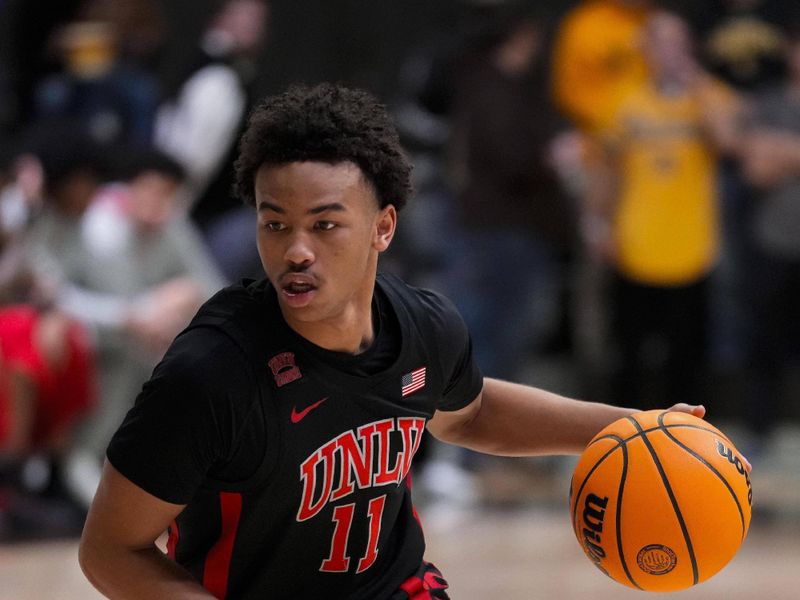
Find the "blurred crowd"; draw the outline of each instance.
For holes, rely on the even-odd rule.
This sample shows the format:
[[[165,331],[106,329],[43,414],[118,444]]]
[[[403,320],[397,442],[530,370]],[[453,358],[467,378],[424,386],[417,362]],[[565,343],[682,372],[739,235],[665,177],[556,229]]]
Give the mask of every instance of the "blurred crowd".
[[[420,236],[448,232],[435,244],[416,238],[410,244],[438,260],[426,278],[454,298],[469,324],[478,361],[486,375],[540,384],[551,381],[552,364],[562,365],[554,386],[567,394],[644,409],[670,406],[677,402],[705,404],[713,421],[735,429],[742,450],[759,466],[789,452],[778,444],[798,445],[797,321],[800,277],[800,16],[788,1],[740,0],[687,4],[639,0],[583,0],[554,18],[532,4],[476,7],[459,43],[430,60],[415,100],[420,108],[439,119],[423,155],[432,162],[428,180],[420,184]],[[436,468],[433,487],[463,489],[486,460],[466,453]],[[406,106],[399,115],[414,122],[421,118]]]
[[[800,17],[790,1],[746,0],[662,4],[654,0],[585,0],[546,11],[539,2],[462,1],[452,23],[441,24],[425,47],[408,47],[388,103],[415,164],[416,200],[404,215],[396,245],[382,263],[414,283],[444,291],[457,303],[471,330],[476,356],[485,375],[539,384],[542,358],[562,361],[564,386],[573,395],[646,409],[690,401],[737,422],[748,434],[750,458],[755,464],[781,422],[800,419],[794,390],[800,321]],[[159,0],[70,0],[48,15],[37,39],[20,39],[0,73],[0,408],[0,542],[78,533],[98,478],[105,446],[168,345],[204,300],[225,284],[260,275],[253,214],[230,193],[236,142],[257,96],[257,83],[278,0],[219,0],[207,13],[201,35],[169,79],[161,76],[157,63],[170,26]],[[463,495],[479,460],[468,453],[448,457],[449,475],[434,471],[442,490]],[[9,11],[35,11],[36,2],[6,2],[0,10]]]
[[[165,32],[159,4],[146,0],[88,0],[79,2],[65,21],[53,27],[41,51],[54,63],[31,88],[29,114],[2,136],[0,215],[1,254],[0,371],[0,537],[11,539],[79,532],[84,513],[96,487],[105,446],[168,345],[204,301],[225,284],[260,272],[250,217],[231,194],[233,153],[247,114],[256,55],[267,33],[268,5],[260,0],[230,0],[214,11],[179,83],[171,91],[160,85],[147,63]]]

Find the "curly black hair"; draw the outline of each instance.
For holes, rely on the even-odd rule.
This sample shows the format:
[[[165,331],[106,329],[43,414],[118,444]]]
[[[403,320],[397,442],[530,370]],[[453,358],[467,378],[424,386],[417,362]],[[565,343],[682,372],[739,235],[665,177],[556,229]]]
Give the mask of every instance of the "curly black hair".
[[[398,134],[385,108],[375,97],[364,91],[327,83],[313,87],[292,86],[286,92],[266,99],[253,110],[239,146],[239,156],[235,163],[235,193],[250,205],[255,205],[254,183],[256,173],[263,164],[282,164],[301,161],[319,161],[334,164],[348,161],[356,164],[373,187],[381,208],[391,204],[399,211],[405,205],[412,193],[410,178],[411,166],[400,144]]]

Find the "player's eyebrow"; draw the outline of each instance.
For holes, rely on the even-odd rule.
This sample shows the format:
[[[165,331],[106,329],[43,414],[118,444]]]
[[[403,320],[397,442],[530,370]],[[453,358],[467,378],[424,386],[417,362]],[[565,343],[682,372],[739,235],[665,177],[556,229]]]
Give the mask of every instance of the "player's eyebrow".
[[[342,204],[338,202],[333,202],[320,205],[312,208],[307,211],[309,215],[310,214],[316,215],[327,211],[346,212],[346,207]]]
[[[316,215],[329,211],[340,212],[346,212],[347,208],[342,204],[338,202],[332,202],[323,204],[313,207],[307,211],[307,214]],[[269,210],[283,215],[286,211],[281,206],[265,201],[260,201],[258,204],[258,211]]]
[[[258,203],[257,211],[270,210],[274,212],[282,214],[286,212],[282,207],[263,200]]]

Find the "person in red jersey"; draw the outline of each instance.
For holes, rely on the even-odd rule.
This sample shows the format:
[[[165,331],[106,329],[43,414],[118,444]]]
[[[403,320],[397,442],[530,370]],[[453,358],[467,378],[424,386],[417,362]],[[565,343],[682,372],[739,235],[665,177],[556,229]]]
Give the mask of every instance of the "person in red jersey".
[[[394,276],[377,274],[379,256],[391,245],[399,213],[411,194],[410,168],[385,108],[366,92],[324,84],[312,88],[295,87],[260,104],[252,115],[236,163],[238,193],[255,208],[258,248],[267,278],[226,288],[211,299],[173,344],[111,442],[102,480],[87,520],[80,548],[80,563],[90,581],[109,598],[372,599],[447,598],[445,578],[425,558],[422,528],[411,500],[410,468],[424,428],[441,440],[492,454],[519,455],[579,452],[599,429],[633,410],[564,398],[538,389],[483,377],[474,363],[468,330],[450,301],[435,293],[409,286]],[[169,528],[166,556],[154,543]],[[676,409],[703,415],[703,407],[680,405]]]

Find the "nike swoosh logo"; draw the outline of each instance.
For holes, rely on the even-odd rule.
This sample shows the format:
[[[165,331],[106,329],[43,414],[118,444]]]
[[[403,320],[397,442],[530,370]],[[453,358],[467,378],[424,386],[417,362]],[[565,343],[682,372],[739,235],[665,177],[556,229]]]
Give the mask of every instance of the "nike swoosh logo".
[[[292,423],[298,423],[313,410],[318,407],[328,399],[328,397],[325,397],[315,403],[310,405],[304,409],[297,413],[296,407],[293,407],[290,417]]]

